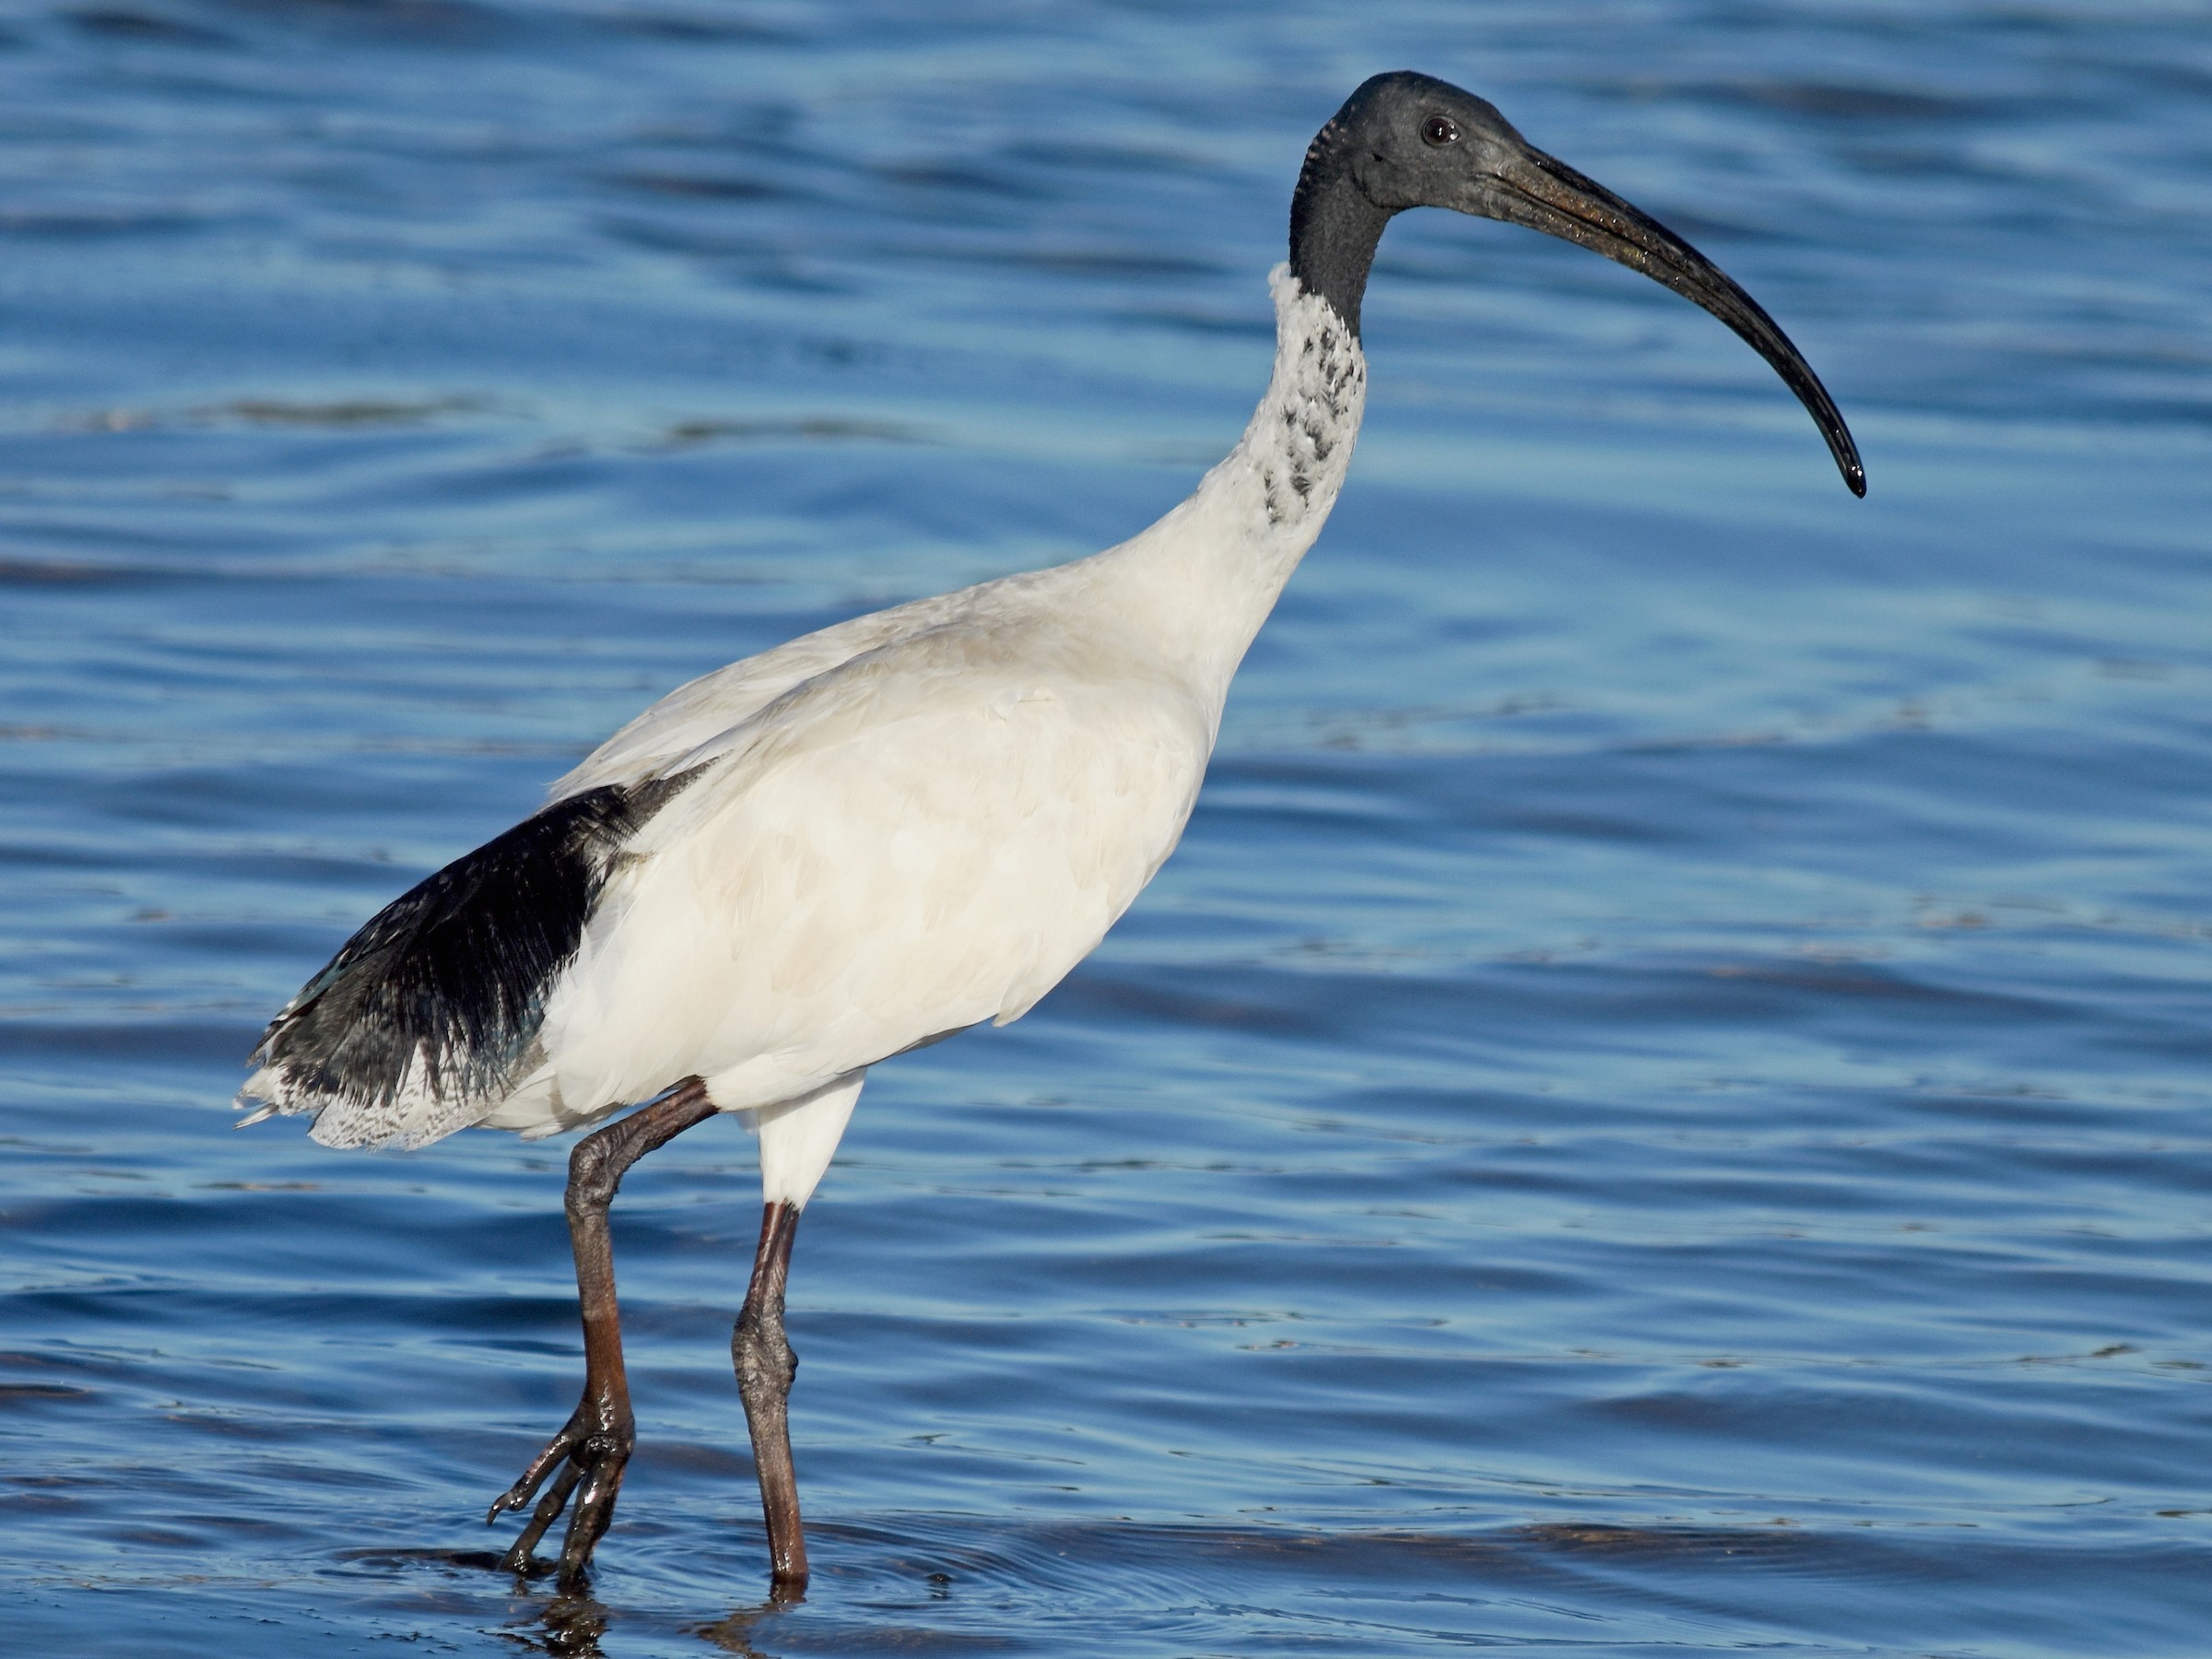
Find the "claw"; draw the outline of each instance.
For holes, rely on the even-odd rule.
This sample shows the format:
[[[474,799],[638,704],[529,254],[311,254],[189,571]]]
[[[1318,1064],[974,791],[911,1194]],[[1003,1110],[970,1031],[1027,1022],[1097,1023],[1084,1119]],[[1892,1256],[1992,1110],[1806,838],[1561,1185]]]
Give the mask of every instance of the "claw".
[[[592,1553],[611,1523],[619,1487],[630,1449],[626,1442],[618,1446],[605,1446],[593,1457],[571,1512],[559,1562],[558,1584],[564,1592],[576,1593],[582,1586]],[[570,1465],[583,1473],[582,1460]]]
[[[492,1524],[502,1512],[520,1510],[529,1503],[548,1474],[562,1461],[572,1457],[585,1441],[582,1404],[563,1427],[533,1459],[519,1478],[488,1509],[485,1524]]]
[[[580,1466],[572,1461],[563,1466],[512,1547],[502,1559],[502,1568],[526,1577],[534,1564],[533,1553],[536,1545],[560,1513],[582,1474]]]
[[[559,1563],[559,1585],[563,1592],[574,1592],[583,1584],[592,1552],[610,1524],[622,1477],[634,1446],[634,1432],[627,1422],[594,1429],[589,1397],[533,1460],[514,1484],[492,1503],[487,1514],[488,1525],[506,1512],[521,1510],[537,1498],[535,1511],[500,1563],[504,1569],[525,1576],[533,1571],[535,1547],[574,1498]],[[550,1475],[552,1483],[536,1498]]]

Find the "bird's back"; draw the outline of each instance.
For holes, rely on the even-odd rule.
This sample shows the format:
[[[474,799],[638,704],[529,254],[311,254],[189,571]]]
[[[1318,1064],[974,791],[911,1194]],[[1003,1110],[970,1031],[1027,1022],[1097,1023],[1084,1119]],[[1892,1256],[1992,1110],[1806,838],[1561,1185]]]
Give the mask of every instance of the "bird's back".
[[[1023,578],[999,580],[865,614],[809,633],[703,675],[674,689],[629,722],[549,788],[552,802],[609,784],[627,786],[684,769],[688,756],[713,753],[716,743],[780,696],[859,655],[991,607],[1002,591]]]

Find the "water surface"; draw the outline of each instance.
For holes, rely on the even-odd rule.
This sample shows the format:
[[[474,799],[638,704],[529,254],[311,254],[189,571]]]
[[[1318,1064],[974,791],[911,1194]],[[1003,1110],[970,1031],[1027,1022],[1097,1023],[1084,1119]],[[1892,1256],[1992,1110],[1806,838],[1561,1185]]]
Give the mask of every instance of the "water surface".
[[[0,16],[0,1598],[23,1652],[167,1655],[435,1653],[1155,1655],[1502,1653],[2199,1654],[2212,1612],[2212,1115],[2206,1087],[2211,827],[2212,14],[2153,0],[1605,0],[1562,5],[823,6],[671,0],[26,0]],[[1267,271],[1305,139],[1362,76],[1405,65],[1477,88],[1538,142],[1686,231],[1764,300],[1821,370],[1861,436],[1874,493],[1852,501],[1787,394],[1725,330],[1631,274],[1524,231],[1428,215],[1390,231],[1368,307],[1371,417],[1343,505],[1248,663],[1184,848],[1100,952],[1026,1020],[883,1066],[803,1230],[794,1281],[794,1432],[818,1570],[803,1606],[761,1609],[765,1560],[726,1342],[758,1220],[750,1142],[715,1124],[640,1166],[617,1212],[641,1445],[587,1604],[493,1573],[481,1511],[571,1406],[581,1369],[559,1199],[563,1147],[472,1133],[415,1156],[325,1153],[288,1123],[232,1135],[228,1100],[260,1023],[382,901],[531,809],[545,783],[657,693],[725,660],[875,606],[1092,550],[1149,522],[1232,441],[1267,371]]]

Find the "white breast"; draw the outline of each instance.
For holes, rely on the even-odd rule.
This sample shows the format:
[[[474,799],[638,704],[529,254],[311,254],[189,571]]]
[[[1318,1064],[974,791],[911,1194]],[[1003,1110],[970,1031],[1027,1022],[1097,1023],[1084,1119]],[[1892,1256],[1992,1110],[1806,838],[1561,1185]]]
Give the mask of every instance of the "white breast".
[[[482,1122],[531,1134],[554,1134],[697,1074],[725,1110],[784,1103],[907,1048],[981,1021],[1017,1018],[1092,949],[1174,847],[1195,798],[1234,667],[1335,500],[1358,426],[1365,377],[1356,341],[1333,312],[1278,271],[1277,373],[1241,442],[1185,501],[1133,540],[1091,558],[906,605],[821,630],[684,686],[625,727],[555,787],[556,799],[598,786],[694,775],[624,851],[571,962],[549,993],[532,1071]]]
[[[971,616],[867,653],[806,682],[715,742],[721,756],[645,830],[608,888],[575,961],[553,990],[540,1038],[546,1061],[500,1118],[539,1102],[560,1121],[700,1075],[724,1109],[767,1106],[954,1029],[1018,1017],[1096,945],[1176,844],[1209,753],[1216,713],[1127,639],[1078,636],[1034,615]]]

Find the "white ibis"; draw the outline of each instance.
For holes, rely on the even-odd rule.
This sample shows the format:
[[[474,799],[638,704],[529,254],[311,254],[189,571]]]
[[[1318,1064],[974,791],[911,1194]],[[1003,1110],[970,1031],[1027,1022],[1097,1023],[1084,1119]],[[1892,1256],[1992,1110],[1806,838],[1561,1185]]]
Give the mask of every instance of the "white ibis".
[[[472,1124],[540,1136],[601,1124],[574,1146],[566,1193],[585,1338],[582,1402],[488,1515],[536,1504],[505,1563],[526,1571],[534,1546],[569,1507],[559,1579],[575,1590],[611,1517],[633,1437],[606,1215],[619,1181],[637,1158],[717,1113],[737,1113],[759,1132],[764,1209],[759,1244],[731,1347],[757,1462],[776,1594],[796,1595],[808,1576],[785,1415],[795,1361],[783,1335],[784,1288],[796,1219],[831,1159],[871,1065],[976,1024],[1018,1019],[1093,948],[1176,846],[1201,783],[1234,670],[1330,511],[1346,474],[1365,401],[1359,306],[1381,234],[1394,213],[1424,206],[1527,225],[1653,276],[1715,314],[1771,363],[1814,417],[1850,488],[1864,495],[1864,472],[1841,416],[1795,347],[1750,296],[1675,234],[1526,141],[1484,100],[1428,76],[1396,72],[1363,83],[1312,142],[1291,205],[1289,259],[1271,278],[1279,332],[1271,382],[1240,441],[1182,503],[1132,539],[1091,557],[857,617],[685,684],[633,720],[554,785],[542,810],[399,897],[366,924],[268,1027],[240,1102],[313,1117],[312,1138],[332,1147],[418,1147]]]

